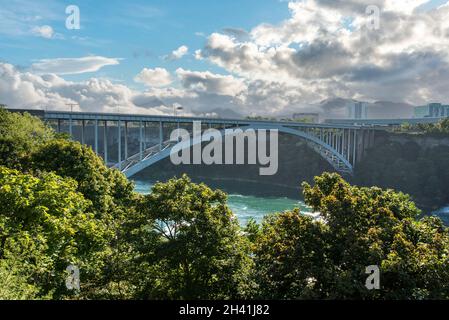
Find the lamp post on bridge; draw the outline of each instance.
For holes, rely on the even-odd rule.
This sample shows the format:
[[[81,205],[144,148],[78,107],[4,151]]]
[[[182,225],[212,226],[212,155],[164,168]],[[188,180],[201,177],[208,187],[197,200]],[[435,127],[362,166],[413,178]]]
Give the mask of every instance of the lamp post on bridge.
[[[181,104],[175,103],[173,105],[173,114],[175,118],[177,115],[177,111],[181,111],[185,109],[180,105]]]
[[[175,103],[173,105],[173,109],[174,117],[178,116],[177,115],[176,111],[181,111],[185,109],[180,105],[181,104]],[[180,129],[179,121],[177,122],[177,126],[178,132],[177,141],[179,141],[179,127]]]
[[[65,105],[70,106],[70,110],[69,127],[69,131],[71,138],[73,134],[72,123],[72,118],[73,108],[74,106],[78,106],[79,108],[79,104],[75,103],[69,103]]]
[[[73,108],[74,106],[78,106],[79,108],[79,104],[77,103],[67,103],[66,105],[70,107],[70,112],[73,113]]]

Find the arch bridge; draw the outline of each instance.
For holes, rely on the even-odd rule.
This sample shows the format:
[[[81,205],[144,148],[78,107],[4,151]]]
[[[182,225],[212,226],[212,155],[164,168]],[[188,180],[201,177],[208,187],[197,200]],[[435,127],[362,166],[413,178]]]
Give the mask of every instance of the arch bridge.
[[[338,172],[344,175],[352,175],[357,162],[363,158],[366,150],[374,144],[375,126],[362,124],[311,124],[291,122],[254,120],[162,116],[75,112],[43,111],[42,118],[59,132],[68,133],[73,139],[90,146],[96,153],[102,157],[108,166],[119,168],[128,178],[141,171],[170,156],[171,150],[177,142],[170,140],[170,134],[175,129],[185,129],[191,132],[194,122],[201,122],[203,132],[211,128],[217,129],[225,136],[227,129],[251,129],[276,130],[280,133],[298,137],[306,141],[309,146],[319,154]],[[192,136],[190,146],[204,141],[196,141]]]

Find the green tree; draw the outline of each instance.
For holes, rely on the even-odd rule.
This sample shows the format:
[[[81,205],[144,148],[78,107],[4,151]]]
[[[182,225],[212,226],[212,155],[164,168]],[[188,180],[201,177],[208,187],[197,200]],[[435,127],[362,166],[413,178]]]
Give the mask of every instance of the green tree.
[[[226,205],[227,196],[222,191],[214,191],[202,184],[193,184],[186,175],[179,179],[173,179],[165,183],[157,183],[150,194],[142,201],[141,210],[149,222],[143,228],[142,245],[140,249],[142,261],[140,265],[143,273],[140,278],[143,282],[138,285],[141,289],[140,298],[196,299],[224,299],[241,297],[250,292],[249,272],[251,264],[246,238],[241,235],[237,220]]]
[[[104,267],[101,279],[97,279],[96,288],[101,290],[92,289],[90,293],[94,298],[129,298],[132,294],[125,275],[130,267],[129,262],[132,255],[131,233],[136,226],[137,214],[135,208],[140,196],[134,192],[134,185],[118,170],[107,168],[101,158],[95,154],[91,148],[69,140],[55,139],[46,143],[39,149],[31,155],[31,166],[34,171],[50,171],[62,176],[72,178],[79,184],[77,189],[87,199],[91,201],[92,205],[89,209],[105,224],[110,232],[109,247],[102,263]]]
[[[0,107],[0,165],[20,169],[26,167],[28,158],[31,153],[39,148],[44,143],[54,138],[54,131],[48,127],[38,118],[26,113],[22,114],[9,112]]]
[[[108,230],[104,222],[95,218],[94,214],[88,211],[91,203],[76,191],[76,182],[71,179],[64,179],[52,173],[43,175],[39,178],[0,166],[0,225],[0,272],[7,274],[14,279],[24,279],[15,284],[24,290],[19,293],[25,298],[32,294],[39,298],[47,297],[56,298],[67,297],[73,295],[65,287],[66,267],[71,264],[80,267],[83,286],[88,285],[93,276],[100,271],[102,257],[106,243]],[[9,280],[3,279],[7,285]]]
[[[306,201],[315,210],[321,213],[329,229],[330,252],[328,254],[337,270],[334,283],[326,285],[331,296],[346,298],[393,298],[398,299],[421,298],[447,298],[449,268],[447,255],[449,234],[440,221],[431,219],[416,220],[420,212],[407,195],[390,190],[383,190],[379,188],[362,188],[349,185],[337,174],[325,174],[315,179],[315,187],[304,184],[304,193]],[[370,265],[379,265],[383,276],[382,289],[378,291],[367,291],[363,283],[365,267]],[[398,255],[402,256],[404,260],[417,263],[396,265],[396,270],[387,262]],[[388,280],[396,277],[415,278],[412,285],[404,287],[403,283]],[[440,283],[428,282],[426,278],[430,272],[446,280]],[[428,230],[427,236],[416,236],[420,229]],[[401,251],[400,243],[408,245],[408,251]],[[445,265],[446,269],[435,267],[439,264]],[[421,272],[415,272],[418,265]],[[422,296],[415,296],[418,290]]]
[[[81,145],[80,143],[67,140],[50,140],[37,150],[31,154],[31,165],[34,170],[54,172],[61,176],[75,179],[78,183],[78,189],[87,199],[91,200],[94,208],[98,212],[107,212],[112,205],[113,198],[111,194],[113,182],[108,180],[109,175],[108,169],[100,158],[89,147]]]
[[[326,241],[326,224],[315,222],[312,218],[300,214],[298,210],[267,216],[263,221],[261,231],[258,235],[254,252],[255,256],[254,280],[258,282],[257,298],[268,299],[311,299],[320,297],[320,286],[328,282],[326,278],[331,270],[329,264],[326,260],[326,250],[328,245]]]
[[[383,190],[377,187],[365,188],[350,185],[338,175],[326,173],[315,179],[315,185],[303,184],[305,202],[316,212],[320,212],[322,221],[299,216],[299,212],[286,213],[265,219],[262,228],[263,232],[256,243],[255,259],[258,283],[262,293],[268,297],[285,298],[356,299],[432,299],[449,298],[449,233],[440,220],[435,218],[417,219],[420,212],[407,195],[390,190]],[[377,265],[381,272],[381,289],[369,291],[365,286],[366,276],[366,266]]]

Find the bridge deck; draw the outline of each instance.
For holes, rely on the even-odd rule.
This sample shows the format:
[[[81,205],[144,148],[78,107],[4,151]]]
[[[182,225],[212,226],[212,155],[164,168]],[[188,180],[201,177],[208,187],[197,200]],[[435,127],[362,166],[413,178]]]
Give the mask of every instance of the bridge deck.
[[[226,129],[240,127],[244,129],[263,130],[272,130],[299,137],[304,140],[331,165],[338,171],[345,174],[351,174],[355,165],[362,158],[364,153],[374,143],[374,130],[385,130],[386,126],[377,126],[373,124],[349,123],[345,124],[337,123],[323,123],[325,124],[243,119],[230,119],[199,117],[183,117],[113,113],[75,112],[39,110],[30,110],[34,114],[56,127],[58,132],[68,131],[72,138],[77,139],[83,144],[90,143],[97,154],[101,154],[106,164],[110,162],[108,148],[112,148],[116,154],[116,166],[126,174],[132,174],[141,170],[170,155],[166,148],[167,130],[174,130],[168,124],[188,124],[193,126],[193,122],[199,121],[212,127],[215,123],[225,135],[229,134]],[[147,123],[156,123],[159,130],[147,132]],[[134,150],[135,154],[130,154],[130,143],[135,146],[136,142],[139,150]],[[112,133],[108,128],[110,122],[115,122],[114,127],[119,128]],[[196,142],[192,139],[192,143],[200,144],[206,140],[201,139]],[[11,110],[18,112],[23,112],[28,110]],[[103,145],[100,153],[100,140]],[[133,137],[130,137],[132,127]]]
[[[259,125],[282,125],[292,127],[304,128],[343,129],[353,129],[357,130],[369,126],[365,125],[341,124],[329,124],[303,123],[283,121],[272,121],[260,120],[238,119],[213,118],[203,117],[181,117],[167,116],[145,115],[122,114],[114,113],[101,113],[79,112],[47,111],[44,111],[44,118],[48,120],[88,120],[111,121],[147,122],[160,122],[189,123],[195,121],[200,121],[204,123],[217,124],[248,125],[258,124]]]

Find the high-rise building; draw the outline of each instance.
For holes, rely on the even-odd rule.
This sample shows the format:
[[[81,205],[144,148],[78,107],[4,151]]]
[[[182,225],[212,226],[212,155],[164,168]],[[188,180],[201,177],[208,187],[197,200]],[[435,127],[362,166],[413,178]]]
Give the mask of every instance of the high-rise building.
[[[443,105],[440,103],[430,103],[424,106],[419,106],[415,108],[414,113],[415,118],[440,118],[449,117],[449,105]]]
[[[349,103],[347,106],[347,117],[350,119],[367,119],[368,109],[368,104],[364,102],[361,102],[356,101]]]

